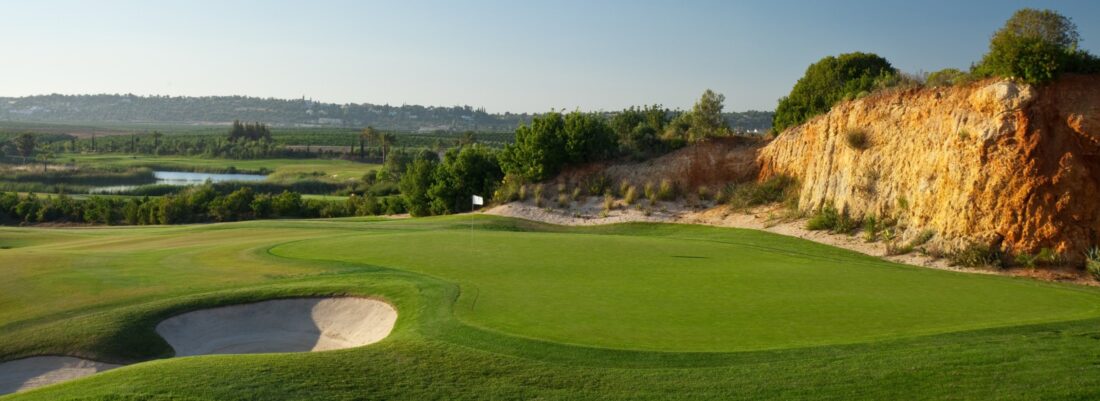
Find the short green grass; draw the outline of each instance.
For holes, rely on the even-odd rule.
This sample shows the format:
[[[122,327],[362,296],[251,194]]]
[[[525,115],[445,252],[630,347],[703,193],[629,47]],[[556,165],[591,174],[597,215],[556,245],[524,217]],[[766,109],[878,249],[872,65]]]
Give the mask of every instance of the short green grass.
[[[357,219],[252,222],[195,226],[75,229],[0,228],[0,361],[40,354],[65,354],[121,363],[168,357],[172,352],[152,329],[160,319],[191,309],[278,297],[333,294],[371,295],[392,301],[401,313],[394,333],[380,344],[325,353],[195,357],[157,360],[18,395],[10,399],[898,399],[1093,399],[1100,396],[1100,290],[995,276],[973,275],[904,266],[801,240],[754,231],[689,226],[638,224],[585,228],[565,228],[483,215],[409,220]]]

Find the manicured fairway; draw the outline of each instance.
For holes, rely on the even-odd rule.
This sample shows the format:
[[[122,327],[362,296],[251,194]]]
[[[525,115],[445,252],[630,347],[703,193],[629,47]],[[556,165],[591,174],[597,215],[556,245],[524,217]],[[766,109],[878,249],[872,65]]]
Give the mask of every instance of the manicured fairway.
[[[382,342],[361,348],[322,353],[187,357],[147,362],[2,399],[657,399],[1093,399],[1100,396],[1100,290],[994,276],[963,274],[899,265],[806,241],[754,231],[688,226],[639,224],[570,229],[484,215],[410,220],[360,219],[255,222],[167,227],[54,229],[0,228],[0,362],[33,355],[72,355],[109,362],[131,363],[172,356],[170,347],[152,330],[158,322],[181,311],[289,296],[358,295],[384,298],[400,312],[394,332]]]
[[[1100,300],[1095,293],[1038,284],[1030,281],[970,275],[901,266],[801,240],[761,232],[693,226],[667,227],[623,226],[612,235],[594,235],[581,228],[562,233],[445,230],[381,235],[374,233],[296,242],[272,248],[272,254],[295,259],[317,259],[385,266],[427,274],[460,284],[463,291],[455,313],[465,321],[489,329],[558,342],[614,348],[674,351],[728,351],[839,343],[1024,323],[1075,319],[1097,315]]]

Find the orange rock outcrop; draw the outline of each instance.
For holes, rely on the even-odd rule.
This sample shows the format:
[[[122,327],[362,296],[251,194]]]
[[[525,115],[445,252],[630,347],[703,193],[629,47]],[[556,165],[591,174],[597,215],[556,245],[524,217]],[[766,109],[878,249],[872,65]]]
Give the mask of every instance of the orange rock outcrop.
[[[1038,87],[1006,81],[984,81],[957,87],[915,89],[882,93],[837,105],[830,112],[784,132],[758,152],[761,180],[780,173],[798,178],[801,184],[800,208],[811,211],[829,203],[855,217],[891,217],[900,220],[910,236],[927,229],[936,232],[935,243],[947,252],[978,243],[998,247],[1009,253],[1034,253],[1046,246],[1060,253],[1069,261],[1080,260],[1084,251],[1100,243],[1100,76],[1066,76],[1053,83]],[[853,146],[848,136],[863,136],[868,140],[865,146]]]

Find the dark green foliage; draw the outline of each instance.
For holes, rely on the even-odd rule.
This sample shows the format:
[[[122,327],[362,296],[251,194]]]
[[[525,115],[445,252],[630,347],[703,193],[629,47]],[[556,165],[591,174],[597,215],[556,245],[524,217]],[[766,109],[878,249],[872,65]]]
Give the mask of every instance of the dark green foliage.
[[[426,216],[431,214],[431,199],[428,194],[428,190],[432,185],[435,175],[435,171],[437,167],[437,163],[428,159],[418,158],[410,164],[400,180],[399,187],[409,211],[412,216]]]
[[[974,69],[974,73],[979,76],[990,76],[1020,79],[1028,83],[1039,84],[1051,81],[1063,73],[1094,73],[1100,71],[1100,64],[1094,56],[1078,48],[1079,36],[1076,25],[1068,18],[1052,10],[1039,10],[1027,8],[1017,11],[991,39],[988,52]]]
[[[61,222],[111,225],[120,224],[134,225],[199,223],[274,218],[291,218],[342,217],[402,213],[406,211],[401,197],[350,196],[347,202],[303,199],[300,193],[288,191],[275,195],[268,193],[255,193],[251,187],[243,187],[227,192],[210,183],[187,188],[158,198],[143,197],[123,198],[99,196],[77,199],[64,195],[44,197],[31,194],[24,196],[9,192],[0,193],[0,223],[7,224]]]
[[[981,244],[972,244],[964,248],[948,255],[950,261],[955,265],[970,267],[1001,267],[1001,256],[996,250],[987,245]]]
[[[609,124],[615,133],[623,152],[638,159],[644,159],[664,152],[666,148],[660,137],[669,121],[671,121],[673,112],[658,105],[639,108],[632,107],[614,114],[610,119]]]
[[[857,52],[845,54],[835,57],[829,56],[811,65],[795,85],[789,95],[781,99],[775,113],[773,129],[779,132],[787,128],[798,125],[817,115],[825,113],[834,105],[843,100],[853,98],[875,89],[876,81],[898,73],[886,59],[874,54]]]
[[[809,230],[828,230],[835,233],[849,233],[862,224],[860,220],[854,219],[846,212],[840,212],[830,203],[824,206],[813,214],[807,222],[806,228]]]
[[[472,209],[472,196],[476,195],[488,198],[494,193],[504,176],[495,153],[482,146],[474,145],[457,150],[451,149],[435,171],[433,183],[427,192],[431,200],[431,210],[433,214],[446,214],[464,212]]]
[[[242,123],[238,120],[234,120],[228,135],[228,139],[234,142],[239,140],[256,141],[271,141],[272,138],[271,133],[266,124],[262,124],[258,122],[252,123]]]
[[[26,162],[26,158],[31,156],[34,152],[36,148],[36,136],[25,133],[14,138],[12,141],[17,152],[22,158],[24,163]]]
[[[534,119],[530,125],[524,125],[517,128],[515,144],[506,146],[501,156],[501,162],[506,172],[513,173],[533,181],[540,181],[556,175],[565,162],[566,158],[564,131],[564,119],[560,113],[553,112]]]
[[[616,154],[618,150],[618,143],[614,132],[600,115],[577,112],[566,114],[564,120],[564,126],[565,150],[567,155],[566,162],[570,164],[578,164],[608,159]]]
[[[952,68],[947,68],[927,74],[925,80],[925,84],[930,87],[951,86],[963,83],[970,79],[969,74],[958,69]]]
[[[687,140],[691,142],[696,142],[707,138],[721,136],[726,136],[731,134],[728,124],[722,114],[723,104],[726,96],[717,93],[707,88],[693,107],[689,115],[690,127],[687,133]]]
[[[573,112],[566,115],[556,112],[551,112],[534,119],[530,125],[519,126],[516,131],[515,144],[506,146],[500,157],[504,171],[521,176],[528,180],[539,181],[553,177],[568,163],[582,163],[603,160],[617,153],[618,145],[614,133],[604,120],[596,114]]]

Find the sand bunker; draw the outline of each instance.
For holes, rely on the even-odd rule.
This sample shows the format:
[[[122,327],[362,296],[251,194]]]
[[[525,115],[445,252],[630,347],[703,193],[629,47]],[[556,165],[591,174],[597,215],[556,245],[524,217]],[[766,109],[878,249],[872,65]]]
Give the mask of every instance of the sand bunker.
[[[122,366],[63,356],[39,356],[0,363],[0,395],[31,389],[63,381],[75,379]]]
[[[157,325],[156,330],[173,348],[178,356],[213,354],[232,354],[319,351],[356,347],[380,341],[388,335],[396,322],[397,312],[391,305],[381,301],[363,298],[344,297],[340,298],[302,298],[265,301],[189,312],[167,319]]]
[[[320,351],[356,347],[380,341],[390,333],[397,319],[397,311],[385,302],[363,298],[342,297],[338,298],[302,298],[266,301],[189,312],[164,320],[155,329],[176,350],[176,356],[198,355]],[[0,395],[26,390],[82,377],[122,366],[63,356],[40,356],[0,363]]]

